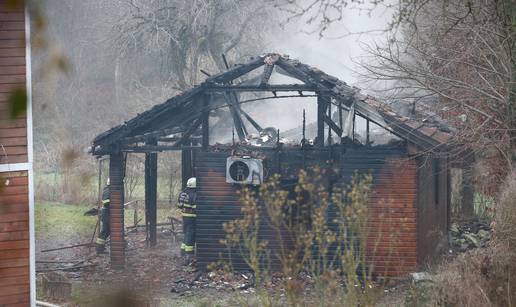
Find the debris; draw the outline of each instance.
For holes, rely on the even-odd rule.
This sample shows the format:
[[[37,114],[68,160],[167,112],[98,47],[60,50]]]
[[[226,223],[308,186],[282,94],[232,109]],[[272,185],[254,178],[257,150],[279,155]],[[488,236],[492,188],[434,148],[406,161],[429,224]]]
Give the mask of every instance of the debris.
[[[84,244],[79,244],[68,246],[57,248],[43,250],[40,252],[47,252],[56,251],[60,250],[73,248],[80,247],[87,247],[94,246],[94,244],[92,243],[82,243]]]
[[[433,280],[432,276],[429,273],[425,272],[413,272],[415,273],[410,273],[411,278],[414,283],[427,282],[432,282]]]
[[[46,296],[52,299],[61,300],[66,300],[70,298],[72,290],[72,284],[65,276],[55,272],[51,272],[43,275],[42,278],[42,284],[43,290]]]
[[[458,251],[463,252],[467,250],[472,248],[476,248],[485,247],[489,241],[491,236],[491,230],[490,226],[486,223],[479,221],[473,221],[463,225],[460,225],[456,223],[452,224],[450,228],[451,242],[451,246]]]
[[[477,247],[481,247],[480,241],[472,234],[470,233],[464,233],[463,236],[465,239]]]

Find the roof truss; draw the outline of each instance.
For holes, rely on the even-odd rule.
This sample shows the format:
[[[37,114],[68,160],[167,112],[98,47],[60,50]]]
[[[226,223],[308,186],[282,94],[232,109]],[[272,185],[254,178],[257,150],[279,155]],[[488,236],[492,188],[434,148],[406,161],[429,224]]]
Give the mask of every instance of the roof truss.
[[[423,131],[421,126],[417,127],[411,121],[385,109],[371,97],[360,94],[356,88],[352,88],[342,81],[315,68],[276,54],[269,54],[252,59],[249,63],[234,66],[221,73],[210,76],[201,84],[160,104],[124,123],[98,135],[93,142],[93,154],[100,155],[115,151],[127,149],[134,143],[166,137],[173,134],[183,134],[170,148],[179,147],[196,132],[201,124],[201,115],[222,107],[229,107],[240,139],[244,138],[247,133],[241,114],[247,119],[255,129],[260,130],[261,126],[246,113],[241,110],[237,93],[242,92],[272,92],[272,96],[255,100],[293,96],[278,96],[277,92],[298,92],[297,97],[314,96],[304,94],[308,92],[332,98],[338,107],[348,109],[354,104],[355,112],[400,137],[425,149],[438,147],[446,142],[448,136],[441,134],[435,136],[436,131]],[[304,84],[269,84],[268,82],[276,65],[282,73],[301,81]],[[262,66],[264,66],[263,72],[257,80],[249,81],[233,84],[235,80]],[[325,115],[320,118],[338,135],[342,135],[342,127],[331,120],[329,116]],[[211,99],[212,95],[224,95],[228,104],[222,105],[218,99]]]

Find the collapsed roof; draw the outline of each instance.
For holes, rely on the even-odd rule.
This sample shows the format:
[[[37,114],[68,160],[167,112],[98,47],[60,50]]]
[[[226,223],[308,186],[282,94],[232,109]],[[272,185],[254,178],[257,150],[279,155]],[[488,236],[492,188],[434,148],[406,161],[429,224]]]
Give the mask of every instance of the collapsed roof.
[[[424,150],[439,150],[446,146],[452,136],[450,129],[438,121],[418,120],[401,115],[395,112],[387,105],[368,95],[361,94],[357,88],[352,87],[335,77],[327,74],[316,68],[302,63],[285,55],[272,53],[252,58],[248,63],[236,65],[216,75],[210,76],[200,84],[142,113],[120,125],[114,127],[96,136],[92,145],[92,155],[102,155],[117,151],[124,150],[124,146],[174,134],[182,134],[181,138],[175,140],[171,148],[180,146],[200,127],[202,114],[221,107],[220,103],[212,99],[203,99],[215,93],[224,95],[231,110],[235,112],[242,112],[252,123],[252,119],[239,108],[239,102],[232,93],[246,91],[264,91],[272,92],[275,97],[277,92],[290,91],[297,91],[303,98],[303,92],[312,92],[330,97],[346,110],[353,108],[355,113],[373,122],[394,134]],[[275,65],[290,77],[300,80],[303,84],[275,85],[267,83]],[[263,66],[264,70],[257,82],[244,82],[233,84],[235,80]],[[339,127],[328,118],[324,118],[325,122],[337,131],[343,132]]]

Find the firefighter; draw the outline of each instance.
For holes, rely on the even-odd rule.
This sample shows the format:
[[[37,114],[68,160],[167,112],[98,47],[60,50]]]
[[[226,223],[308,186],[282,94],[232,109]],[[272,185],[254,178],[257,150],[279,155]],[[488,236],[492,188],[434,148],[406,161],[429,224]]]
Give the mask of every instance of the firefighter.
[[[195,244],[196,210],[196,205],[197,195],[196,190],[197,186],[195,177],[193,177],[188,179],[186,187],[179,195],[178,200],[178,206],[182,213],[184,239],[181,245],[181,252],[185,257],[185,264],[190,265],[193,261],[193,259]]]
[[[110,183],[108,178],[106,185],[103,189],[102,196],[102,207],[100,211],[100,231],[96,240],[96,252],[99,254],[105,252],[105,247],[106,241],[110,234],[109,214],[110,196],[110,189],[109,187]]]

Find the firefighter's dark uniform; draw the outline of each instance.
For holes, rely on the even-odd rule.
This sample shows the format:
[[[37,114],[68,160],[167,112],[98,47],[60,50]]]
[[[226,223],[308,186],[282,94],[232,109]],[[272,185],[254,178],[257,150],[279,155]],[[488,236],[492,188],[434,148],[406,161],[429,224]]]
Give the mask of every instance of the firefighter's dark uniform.
[[[103,205],[100,212],[100,231],[98,236],[96,240],[96,246],[97,252],[103,252],[105,249],[105,245],[106,241],[110,234],[110,228],[109,219],[110,215],[109,212],[110,196],[110,192],[109,185],[104,187],[102,194],[102,203]]]
[[[178,207],[181,209],[183,222],[183,230],[184,238],[183,242],[181,246],[181,252],[187,255],[194,255],[195,241],[196,215],[196,202],[197,194],[194,188],[187,188],[179,194],[178,201]]]

